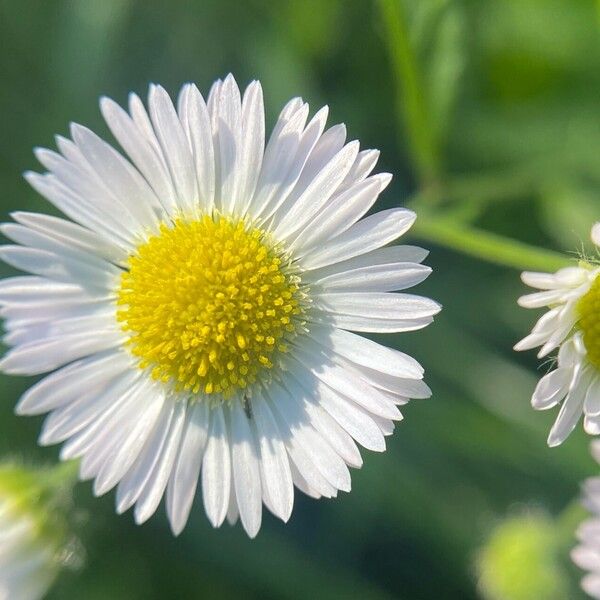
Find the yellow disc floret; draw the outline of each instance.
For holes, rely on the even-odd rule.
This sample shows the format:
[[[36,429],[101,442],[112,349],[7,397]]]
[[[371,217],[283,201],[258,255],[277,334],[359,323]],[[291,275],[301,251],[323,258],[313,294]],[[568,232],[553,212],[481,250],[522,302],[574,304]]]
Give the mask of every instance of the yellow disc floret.
[[[131,352],[139,359],[139,367],[151,370],[153,378],[171,384],[179,391],[202,392],[228,398],[237,390],[243,390],[260,378],[267,376],[277,360],[277,355],[287,351],[286,341],[301,329],[304,303],[299,277],[293,273],[282,251],[270,242],[268,235],[256,227],[217,214],[204,216],[194,222],[178,218],[174,223],[161,225],[160,233],[148,238],[128,260],[128,270],[123,273],[117,300],[118,307],[117,317],[128,334]]]
[[[582,296],[578,303],[577,308],[579,315],[578,326],[582,332],[584,344],[586,348],[588,360],[596,367],[600,370],[600,276],[597,276],[586,294]]]

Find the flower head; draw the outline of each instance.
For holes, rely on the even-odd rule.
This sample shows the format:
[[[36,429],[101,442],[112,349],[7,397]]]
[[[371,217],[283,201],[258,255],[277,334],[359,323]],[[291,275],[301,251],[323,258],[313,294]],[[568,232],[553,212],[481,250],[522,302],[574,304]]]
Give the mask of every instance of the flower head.
[[[63,442],[62,459],[81,457],[81,477],[94,479],[94,492],[101,495],[117,485],[117,511],[122,512],[135,505],[135,519],[142,523],[154,513],[166,490],[166,507],[173,531],[178,534],[186,524],[199,479],[208,518],[214,526],[239,518],[251,537],[259,531],[263,504],[284,521],[291,515],[295,486],[313,497],[332,497],[351,488],[348,467],[363,464],[356,444],[381,452],[406,400],[430,396],[419,364],[404,353],[384,347],[350,331],[383,333],[416,330],[429,324],[440,306],[426,298],[399,292],[424,280],[431,270],[421,264],[427,253],[413,246],[386,246],[411,227],[416,215],[399,207],[363,218],[392,177],[388,174],[370,175],[379,152],[359,149],[358,141],[347,143],[342,124],[325,130],[327,107],[310,118],[308,105],[296,97],[284,107],[266,145],[261,84],[251,82],[242,96],[232,76],[214,84],[206,102],[194,84],[182,86],[176,108],[163,88],[151,85],[147,111],[139,97],[131,94],[128,113],[106,97],[100,101],[105,120],[130,161],[85,127],[72,125],[72,140],[57,137],[59,153],[41,149],[35,151],[47,174],[27,173],[29,183],[72,220],[20,212],[1,231],[18,244],[0,249],[3,260],[32,274],[0,283],[0,297],[10,349],[0,364],[5,373],[34,374],[56,371],[27,391],[16,409],[21,414],[50,413],[39,440],[43,445]]]
[[[515,346],[515,350],[525,350],[541,346],[538,357],[542,359],[558,348],[558,357],[553,369],[539,381],[532,398],[533,407],[540,410],[549,409],[562,402],[558,416],[549,435],[548,442],[551,447],[561,444],[575,427],[582,413],[584,414],[584,429],[591,434],[600,434],[600,277],[600,266],[582,260],[578,266],[564,268],[553,274],[529,272],[523,272],[522,278],[525,283],[542,291],[526,295],[519,299],[519,305],[528,308],[549,307],[548,311],[539,320],[530,334]],[[600,248],[600,222],[592,229],[592,240]]]
[[[582,587],[587,594],[593,598],[600,599],[600,477],[591,477],[583,485],[584,493],[583,505],[594,515],[585,521],[578,527],[577,534],[579,545],[571,551],[572,560],[578,566],[589,573],[581,580]],[[600,441],[594,441],[591,445],[591,452],[596,461],[600,463]]]

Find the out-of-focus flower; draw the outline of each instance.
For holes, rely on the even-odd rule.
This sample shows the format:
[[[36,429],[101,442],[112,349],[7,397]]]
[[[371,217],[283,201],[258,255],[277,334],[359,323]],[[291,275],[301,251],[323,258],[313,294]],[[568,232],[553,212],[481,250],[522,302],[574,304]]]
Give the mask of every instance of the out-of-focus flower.
[[[548,443],[552,447],[561,444],[575,427],[581,415],[584,414],[584,428],[589,434],[600,434],[600,277],[600,266],[592,261],[581,260],[578,266],[564,268],[553,274],[530,272],[524,272],[521,277],[525,283],[542,291],[522,296],[519,300],[520,305],[527,308],[549,307],[548,311],[539,320],[530,334],[515,346],[515,350],[525,350],[541,346],[538,356],[542,359],[558,348],[558,359],[553,369],[539,381],[532,398],[533,407],[540,410],[549,409],[561,403],[559,414],[549,434]],[[600,222],[593,227],[592,240],[600,249]]]
[[[18,244],[0,249],[4,261],[33,275],[5,280],[0,286],[0,301],[11,348],[0,364],[5,373],[37,375],[59,369],[26,392],[16,410],[21,414],[51,413],[41,433],[41,444],[64,442],[62,459],[81,457],[81,478],[94,478],[94,492],[101,495],[117,485],[117,512],[135,505],[135,520],[141,524],[155,512],[166,489],[166,509],[175,534],[185,527],[200,476],[205,510],[214,527],[239,518],[250,537],[260,529],[263,503],[284,521],[291,515],[295,487],[316,498],[350,490],[349,468],[363,464],[355,442],[379,452],[401,416],[397,405],[430,395],[420,364],[405,354],[382,346],[350,331],[386,333],[416,330],[428,325],[441,307],[431,299],[398,292],[425,280],[431,269],[420,264],[428,252],[412,246],[386,246],[411,227],[416,214],[401,207],[364,217],[391,179],[389,174],[370,175],[379,153],[347,141],[343,124],[325,130],[327,107],[308,120],[309,106],[297,97],[285,105],[266,145],[261,84],[251,83],[242,95],[232,75],[214,84],[206,102],[194,84],[182,87],[176,108],[163,88],[151,85],[147,111],[139,97],[131,94],[128,113],[106,97],[100,102],[103,115],[131,162],[85,127],[72,125],[72,140],[56,138],[60,153],[40,149],[35,153],[49,173],[27,173],[28,182],[75,222],[20,211],[1,231]]]
[[[584,494],[583,501],[584,506],[594,515],[582,523],[577,530],[578,546],[572,550],[571,556],[575,564],[589,573],[581,580],[582,587],[587,594],[594,598],[600,599],[600,477],[590,477],[585,483],[583,487]],[[591,452],[596,461],[600,463],[600,441],[594,441],[591,445]]]
[[[10,464],[0,466],[0,600],[35,600],[43,597],[53,582],[62,566],[71,560],[71,548],[76,547],[69,538],[63,510],[65,491],[60,487],[65,483],[60,472],[58,481],[53,470],[34,470]]]
[[[508,518],[497,525],[477,557],[478,587],[482,597],[488,600],[563,600],[568,597],[568,577],[561,566],[559,559],[561,549],[552,520],[542,511],[531,510]]]

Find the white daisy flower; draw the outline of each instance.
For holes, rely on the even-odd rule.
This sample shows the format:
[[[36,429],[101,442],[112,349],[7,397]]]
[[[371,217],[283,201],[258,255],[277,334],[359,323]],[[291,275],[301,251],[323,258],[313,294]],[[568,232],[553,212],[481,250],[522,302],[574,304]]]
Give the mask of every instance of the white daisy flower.
[[[0,249],[4,261],[33,275],[5,280],[0,285],[0,298],[10,349],[0,364],[5,373],[31,375],[56,371],[29,390],[17,405],[18,414],[51,413],[43,427],[40,444],[63,443],[62,459],[81,457],[81,478],[93,480],[96,495],[117,486],[116,505],[119,514],[135,504],[135,520],[141,524],[155,512],[166,489],[166,511],[175,535],[184,528],[200,478],[206,514],[214,527],[240,519],[250,537],[260,529],[262,504],[286,522],[292,511],[294,485],[311,497],[332,497],[351,488],[348,467],[363,464],[356,443],[380,452],[400,415],[397,405],[430,395],[420,364],[406,354],[382,346],[350,331],[385,333],[417,330],[429,324],[441,307],[430,299],[398,292],[423,281],[431,271],[421,264],[427,251],[411,246],[384,247],[410,228],[416,216],[409,209],[395,208],[363,218],[392,177],[388,174],[370,175],[379,153],[347,142],[343,124],[325,130],[326,106],[308,120],[309,106],[297,97],[284,106],[266,146],[262,89],[256,80],[241,94],[232,75],[214,84],[206,102],[194,84],[183,85],[175,108],[163,87],[151,85],[147,112],[138,96],[131,94],[128,113],[107,97],[99,103],[106,122],[131,162],[84,126],[71,125],[72,140],[57,137],[58,153],[40,148],[35,151],[47,174],[26,173],[27,181],[72,220],[17,211],[1,231],[17,244]]]
[[[530,272],[522,273],[523,282],[542,291],[522,296],[519,300],[520,305],[527,308],[549,307],[549,311],[541,317],[529,335],[515,345],[515,350],[525,350],[541,346],[538,357],[543,358],[558,348],[558,358],[552,370],[540,380],[533,394],[532,405],[539,410],[549,409],[562,402],[558,416],[549,434],[548,445],[555,446],[561,444],[575,427],[582,413],[584,414],[584,429],[588,434],[600,434],[600,277],[600,265],[581,261],[578,266],[563,268],[553,274]],[[600,248],[600,222],[592,229],[592,241]]]
[[[600,599],[600,477],[592,477],[587,480],[583,487],[584,494],[583,505],[595,516],[584,521],[577,530],[578,546],[572,550],[571,555],[573,562],[582,569],[589,572],[581,581],[581,585],[584,591],[593,598]],[[591,452],[596,461],[600,462],[600,441],[594,441],[591,445]]]

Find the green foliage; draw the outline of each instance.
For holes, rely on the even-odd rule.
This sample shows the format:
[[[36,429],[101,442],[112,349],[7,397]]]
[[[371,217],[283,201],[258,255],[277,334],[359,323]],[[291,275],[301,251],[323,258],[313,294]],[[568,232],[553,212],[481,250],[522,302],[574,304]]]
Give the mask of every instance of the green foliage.
[[[378,208],[410,203],[421,215],[411,241],[431,247],[432,276],[417,292],[437,299],[446,307],[434,325],[424,331],[380,340],[410,352],[424,364],[434,398],[409,404],[384,455],[364,452],[365,466],[353,474],[353,492],[334,501],[312,501],[298,494],[291,523],[284,525],[267,516],[257,540],[249,541],[240,528],[212,531],[197,501],[188,527],[177,540],[170,535],[162,509],[146,526],[135,527],[131,515],[115,516],[113,494],[94,499],[89,482],[76,487],[76,506],[86,515],[81,529],[87,551],[86,568],[62,576],[49,599],[142,600],[209,598],[341,598],[469,599],[478,596],[473,560],[491,528],[515,502],[536,502],[554,519],[578,493],[579,482],[596,468],[587,453],[587,439],[579,429],[562,447],[550,451],[544,442],[554,414],[535,414],[528,402],[538,374],[533,356],[515,356],[510,349],[532,324],[533,316],[515,306],[516,297],[523,292],[516,268],[554,268],[588,239],[591,220],[599,218],[600,167],[598,5],[591,0],[320,0],[216,0],[160,2],[151,0],[0,0],[0,36],[6,49],[0,56],[1,94],[0,176],[3,218],[12,210],[50,210],[47,204],[21,181],[20,172],[37,167],[30,150],[37,145],[52,146],[54,133],[65,134],[72,119],[109,136],[96,105],[102,93],[124,103],[130,89],[144,95],[149,81],[161,82],[174,94],[182,82],[193,80],[205,91],[214,79],[232,70],[241,84],[258,77],[263,82],[269,125],[284,101],[299,93],[315,108],[329,103],[332,122],[346,122],[350,137],[382,150],[381,169],[395,173],[394,185],[383,195]],[[59,451],[36,447],[40,419],[15,418],[12,408],[29,380],[1,377],[0,452],[38,461],[55,460]],[[530,589],[541,590],[554,576],[537,560],[540,537],[527,535],[515,577],[538,577]],[[570,570],[570,597],[577,598],[576,573]],[[568,540],[557,551],[567,562]]]

